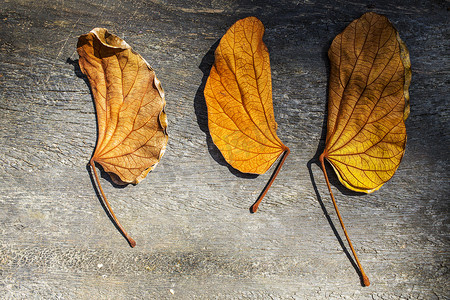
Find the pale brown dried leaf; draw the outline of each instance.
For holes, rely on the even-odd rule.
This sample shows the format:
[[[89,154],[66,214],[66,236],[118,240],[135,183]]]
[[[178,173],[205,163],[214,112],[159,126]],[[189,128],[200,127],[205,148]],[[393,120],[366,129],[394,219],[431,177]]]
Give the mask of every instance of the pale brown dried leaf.
[[[123,40],[102,28],[96,28],[89,33],[80,37],[78,44],[79,62],[81,70],[88,77],[94,97],[97,115],[98,129],[98,137],[97,144],[92,160],[101,164],[105,171],[116,174],[120,180],[113,176],[113,180],[120,184],[129,183],[137,183],[145,177],[150,170],[154,168],[159,161],[165,150],[168,139],[166,131],[167,119],[164,110],[165,103],[163,90],[159,81],[150,65]]]

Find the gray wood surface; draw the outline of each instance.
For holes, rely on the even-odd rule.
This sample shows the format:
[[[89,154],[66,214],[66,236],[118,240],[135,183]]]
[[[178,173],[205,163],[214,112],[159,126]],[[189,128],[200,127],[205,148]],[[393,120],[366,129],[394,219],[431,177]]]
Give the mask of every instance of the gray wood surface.
[[[341,1],[319,0],[282,1],[211,1],[197,0],[109,1],[42,0],[38,1],[0,1],[0,299],[449,299],[449,294],[449,82],[448,1]],[[323,146],[326,115],[328,63],[326,53],[333,38],[353,20],[369,10],[386,15],[394,24],[410,50],[413,73],[411,89],[411,114],[407,122],[408,140],[405,158],[391,181],[374,194],[362,195],[346,191],[331,174],[333,189],[350,235],[372,285],[364,288],[347,254],[347,246],[330,201],[323,175],[317,163],[317,154]],[[104,174],[102,184],[116,214],[138,245],[133,250],[111,223],[96,194],[87,165],[96,143],[96,121],[93,102],[88,86],[77,68],[76,42],[79,35],[89,32],[93,27],[104,27],[123,38],[153,66],[166,92],[170,136],[167,151],[160,163],[139,185],[120,188],[112,185]],[[270,177],[271,172],[258,176],[242,175],[228,167],[208,135],[206,110],[202,90],[213,56],[210,49],[237,19],[251,15],[258,16],[266,26],[265,42],[271,55],[274,106],[279,137],[292,151],[256,215],[248,210]]]

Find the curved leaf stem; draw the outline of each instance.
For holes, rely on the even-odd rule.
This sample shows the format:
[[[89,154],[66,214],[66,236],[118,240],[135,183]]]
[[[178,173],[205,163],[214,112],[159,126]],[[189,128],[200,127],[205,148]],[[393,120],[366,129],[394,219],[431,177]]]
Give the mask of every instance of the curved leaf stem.
[[[90,159],[90,164],[93,170],[95,178],[101,194],[103,202],[104,202],[108,209],[108,211],[112,217],[122,235],[126,238],[131,247],[135,247],[136,246],[136,242],[131,238],[121,225],[108,202],[101,185],[100,182],[96,169],[95,165],[94,160]]]
[[[286,159],[290,152],[290,148],[286,147],[282,155],[282,157],[276,168],[269,181],[254,204],[251,206],[250,210],[253,214],[254,213],[256,212],[260,203],[268,191],[279,172]]]
[[[344,232],[346,238],[350,247],[357,264],[361,274],[362,279],[364,286],[369,286],[370,282],[363,269],[358,258],[354,248],[348,235],[344,224],[341,216],[338,209],[334,196],[332,192],[330,183],[327,174],[325,167],[324,159],[326,154],[325,153],[325,152],[321,154],[319,158],[322,168],[326,181],[331,198],[341,226]]]

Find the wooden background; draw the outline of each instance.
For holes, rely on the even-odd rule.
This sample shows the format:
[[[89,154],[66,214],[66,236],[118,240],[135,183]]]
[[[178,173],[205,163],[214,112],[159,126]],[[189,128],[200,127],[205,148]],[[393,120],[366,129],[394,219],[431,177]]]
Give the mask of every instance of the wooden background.
[[[0,7],[0,299],[448,299],[449,295],[449,87],[449,13],[447,1],[334,1],[329,0],[265,1],[172,0],[86,1],[66,0],[14,1],[3,0]],[[350,235],[372,285],[364,288],[341,240],[342,235],[317,159],[324,141],[327,95],[328,62],[326,53],[333,38],[353,20],[369,10],[384,14],[393,22],[410,51],[412,65],[411,114],[407,121],[408,141],[405,156],[393,179],[375,193],[366,195],[349,192],[332,176],[333,189]],[[138,245],[132,249],[112,224],[99,201],[87,165],[96,143],[96,118],[89,88],[78,69],[76,49],[77,38],[95,27],[104,27],[123,38],[153,66],[166,92],[170,136],[166,153],[157,167],[139,185],[120,188],[111,184],[103,173],[102,184],[116,214]],[[210,140],[203,88],[214,55],[210,49],[237,19],[252,15],[260,18],[266,27],[265,41],[271,56],[274,106],[279,137],[292,151],[256,215],[248,211],[270,177],[272,171],[256,177],[240,174],[229,167]]]

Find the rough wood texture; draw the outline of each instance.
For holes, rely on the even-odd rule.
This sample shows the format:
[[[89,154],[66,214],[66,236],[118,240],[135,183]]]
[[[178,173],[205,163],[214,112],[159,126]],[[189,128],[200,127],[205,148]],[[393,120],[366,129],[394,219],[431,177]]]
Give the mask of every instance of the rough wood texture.
[[[441,1],[353,1],[306,0],[296,1],[136,1],[3,1],[0,5],[0,233],[0,299],[193,299],[446,299],[449,295],[449,193],[448,28],[448,3]],[[326,53],[333,38],[367,10],[383,14],[393,22],[410,50],[413,73],[411,89],[411,114],[407,122],[408,140],[406,154],[394,178],[374,194],[364,195],[348,192],[331,175],[337,200],[354,244],[372,285],[364,289],[340,241],[341,232],[316,158],[323,145],[327,94],[328,62]],[[157,168],[139,185],[119,188],[102,179],[105,192],[122,223],[138,244],[133,250],[114,227],[100,204],[86,166],[94,149],[96,138],[96,120],[90,91],[77,66],[76,42],[79,35],[89,32],[93,27],[105,27],[122,37],[153,66],[165,89],[170,136],[167,151]],[[281,140],[291,148],[291,154],[256,214],[249,214],[249,208],[271,175],[247,176],[230,169],[212,143],[208,133],[203,88],[213,57],[211,49],[230,26],[238,19],[250,15],[260,18],[266,27],[265,41],[271,54],[275,115]]]

